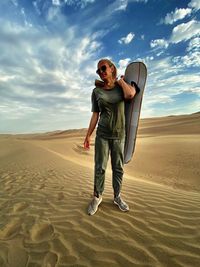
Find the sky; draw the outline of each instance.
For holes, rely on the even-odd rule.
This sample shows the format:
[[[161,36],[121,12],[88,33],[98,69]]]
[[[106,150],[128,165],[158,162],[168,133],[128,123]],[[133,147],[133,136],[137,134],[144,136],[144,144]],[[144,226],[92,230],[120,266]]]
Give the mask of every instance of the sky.
[[[94,87],[94,80],[98,78],[96,74],[97,63],[100,58],[109,58],[115,63],[118,69],[118,75],[123,75],[126,66],[133,61],[141,61],[146,64],[148,71],[148,77],[142,104],[141,118],[145,118],[194,113],[200,111],[200,0],[44,0],[0,0],[0,133],[27,133],[84,128],[88,127],[91,115],[91,94]]]

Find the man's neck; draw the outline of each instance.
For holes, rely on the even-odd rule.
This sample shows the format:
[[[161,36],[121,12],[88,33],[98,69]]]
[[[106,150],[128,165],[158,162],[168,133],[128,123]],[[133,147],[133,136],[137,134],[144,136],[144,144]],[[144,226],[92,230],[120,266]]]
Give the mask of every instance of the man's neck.
[[[114,86],[115,82],[113,79],[108,79],[110,80],[105,80],[104,83],[105,87],[108,88],[112,88]]]

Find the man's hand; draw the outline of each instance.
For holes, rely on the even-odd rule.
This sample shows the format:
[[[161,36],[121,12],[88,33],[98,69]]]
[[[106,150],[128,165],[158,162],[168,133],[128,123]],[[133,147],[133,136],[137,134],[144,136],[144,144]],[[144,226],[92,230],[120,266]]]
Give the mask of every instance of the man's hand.
[[[90,148],[90,137],[86,136],[84,143],[84,149],[89,150]]]
[[[124,95],[124,98],[128,100],[132,99],[135,95],[136,93],[135,86],[131,86],[131,85],[125,82],[124,77],[125,76],[120,76],[122,77],[118,80],[117,81],[117,82],[121,87],[123,91]]]
[[[122,87],[122,85],[124,81],[124,75],[122,75],[121,74],[120,79],[119,78],[116,82]]]

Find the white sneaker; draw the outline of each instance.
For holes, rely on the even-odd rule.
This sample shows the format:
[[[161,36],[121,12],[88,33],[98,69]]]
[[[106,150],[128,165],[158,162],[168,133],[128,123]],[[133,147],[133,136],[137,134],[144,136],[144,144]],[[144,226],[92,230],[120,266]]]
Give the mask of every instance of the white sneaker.
[[[102,201],[102,199],[101,195],[98,199],[95,195],[94,197],[89,205],[88,210],[88,215],[94,215],[98,209],[98,207]]]
[[[122,211],[129,211],[129,207],[127,203],[123,201],[121,197],[119,196],[117,197],[115,197],[114,200],[114,204],[118,205],[119,209]]]

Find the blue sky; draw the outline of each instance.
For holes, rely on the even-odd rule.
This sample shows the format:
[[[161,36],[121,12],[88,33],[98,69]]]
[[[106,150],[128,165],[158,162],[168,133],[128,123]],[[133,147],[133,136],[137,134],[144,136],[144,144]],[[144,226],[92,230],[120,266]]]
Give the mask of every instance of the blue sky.
[[[40,132],[88,127],[91,114],[91,93],[94,87],[94,81],[97,77],[95,72],[97,63],[100,58],[108,57],[116,63],[119,75],[124,73],[125,66],[130,62],[139,60],[146,63],[148,70],[148,78],[142,106],[141,118],[194,113],[200,110],[200,12],[200,0],[101,0],[11,0],[0,0],[0,129],[0,133],[23,133]]]

